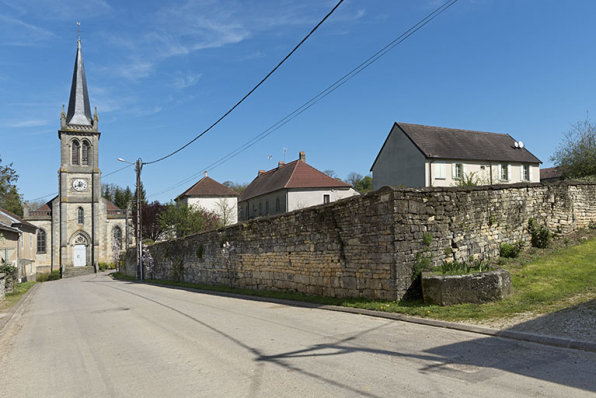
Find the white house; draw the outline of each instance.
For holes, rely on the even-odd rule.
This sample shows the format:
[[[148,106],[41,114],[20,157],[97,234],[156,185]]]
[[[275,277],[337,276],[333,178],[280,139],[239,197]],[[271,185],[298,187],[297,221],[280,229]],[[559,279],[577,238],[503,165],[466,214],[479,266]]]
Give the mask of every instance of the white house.
[[[299,159],[290,163],[279,162],[278,167],[268,171],[260,170],[258,175],[240,195],[238,205],[238,219],[242,221],[262,216],[279,214],[325,203],[329,203],[344,198],[360,194],[348,184],[333,178],[307,164],[305,160],[305,152],[300,152]]]
[[[373,186],[375,190],[385,186],[427,187],[432,186],[454,186],[469,178],[482,185],[504,184],[524,182],[540,182],[540,160],[527,150],[521,141],[516,141],[511,135],[402,123],[395,123],[384,143],[371,168],[373,175]]]
[[[237,211],[238,193],[207,176],[206,170],[204,177],[183,193],[178,196],[175,200],[178,204],[192,206],[196,208],[200,207],[207,211],[215,213],[219,216],[224,225],[229,225],[237,223]]]
[[[35,260],[38,243],[36,234],[38,230],[36,226],[24,220],[18,216],[6,210],[0,208],[0,263],[4,263],[17,267],[18,273],[17,279],[21,282],[35,280],[37,271],[36,268]]]

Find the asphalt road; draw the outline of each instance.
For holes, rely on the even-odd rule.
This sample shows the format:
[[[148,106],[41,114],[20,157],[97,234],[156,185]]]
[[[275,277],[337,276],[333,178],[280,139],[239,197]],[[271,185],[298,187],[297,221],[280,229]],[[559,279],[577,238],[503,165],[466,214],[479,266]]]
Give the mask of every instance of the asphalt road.
[[[43,283],[30,296],[0,333],[0,395],[4,397],[379,397],[594,397],[596,393],[596,353],[565,349],[358,315],[210,295],[156,286],[114,281],[104,274]]]

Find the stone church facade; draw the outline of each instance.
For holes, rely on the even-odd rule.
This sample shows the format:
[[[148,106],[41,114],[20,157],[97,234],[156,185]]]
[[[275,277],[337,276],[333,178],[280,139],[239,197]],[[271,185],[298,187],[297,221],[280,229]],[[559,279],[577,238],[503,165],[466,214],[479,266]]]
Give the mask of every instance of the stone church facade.
[[[90,272],[96,271],[99,262],[114,263],[114,246],[125,249],[129,226],[126,211],[119,208],[101,196],[101,172],[98,165],[100,133],[98,129],[98,120],[97,109],[92,116],[88,95],[80,41],[79,39],[68,108],[66,114],[63,106],[60,129],[58,135],[60,142],[60,168],[58,172],[59,194],[43,206],[33,211],[25,210],[25,219],[38,227],[36,261],[39,272],[48,272],[59,268],[62,274],[72,274],[75,269],[81,273],[85,269]]]

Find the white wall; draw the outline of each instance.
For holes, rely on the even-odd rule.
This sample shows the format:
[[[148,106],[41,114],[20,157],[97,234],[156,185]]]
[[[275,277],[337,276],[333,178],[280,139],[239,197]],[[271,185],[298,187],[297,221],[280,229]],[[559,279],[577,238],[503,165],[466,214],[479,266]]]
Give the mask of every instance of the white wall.
[[[500,173],[499,162],[492,162],[492,165],[488,162],[448,160],[431,160],[427,159],[425,177],[426,182],[425,186],[433,186],[438,187],[453,186],[457,185],[458,180],[453,177],[453,165],[459,163],[464,165],[464,171],[469,177],[470,173],[475,173],[475,177],[478,177],[480,185],[487,185],[491,184],[491,169],[492,171],[492,185],[525,182],[540,182],[540,172],[538,164],[530,164],[530,181],[522,180],[522,163],[501,163],[509,166],[509,179],[505,181],[500,179]],[[445,171],[444,178],[439,177],[439,167],[443,167]]]
[[[352,188],[346,189],[307,189],[301,190],[293,189],[288,192],[288,211],[293,211],[308,207],[319,205],[324,203],[324,195],[329,195],[330,199],[330,203],[344,198],[351,197],[359,194],[356,190]]]
[[[228,219],[226,225],[236,224],[238,222],[237,207],[237,197],[205,197],[201,198],[193,197],[185,197],[180,200],[180,204],[186,203],[190,206],[196,207],[200,207],[210,212],[216,213],[221,217],[223,217],[222,206],[227,206]]]

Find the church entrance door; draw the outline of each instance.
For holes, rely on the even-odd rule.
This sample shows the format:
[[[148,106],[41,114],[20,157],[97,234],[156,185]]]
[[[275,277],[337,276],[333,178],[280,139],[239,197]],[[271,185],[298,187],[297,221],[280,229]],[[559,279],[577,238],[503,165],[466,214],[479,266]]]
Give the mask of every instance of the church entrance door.
[[[80,266],[86,266],[86,246],[84,245],[75,245],[73,250],[74,260],[74,265],[75,267]]]

